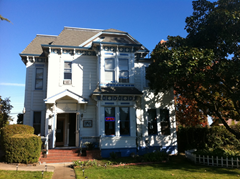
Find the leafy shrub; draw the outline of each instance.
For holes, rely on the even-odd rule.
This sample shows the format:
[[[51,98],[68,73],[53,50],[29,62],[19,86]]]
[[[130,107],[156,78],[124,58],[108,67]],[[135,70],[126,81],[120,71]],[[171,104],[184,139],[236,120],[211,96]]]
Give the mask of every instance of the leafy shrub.
[[[77,167],[83,166],[81,167],[86,166],[97,166],[97,162],[94,158],[94,160],[90,161],[92,160],[84,161],[79,161],[81,160],[77,161],[73,161],[74,166],[79,166]]]
[[[25,125],[21,125],[15,124],[17,125],[9,125],[1,129],[2,133],[1,139],[5,153],[5,158],[6,162],[11,163],[31,163],[38,162],[38,160],[40,156],[41,150],[41,146],[42,142],[40,136],[37,136],[33,134],[34,130],[34,128],[30,126]]]
[[[168,154],[164,152],[157,151],[155,152],[145,154],[142,156],[144,161],[155,162],[164,160],[168,158]]]

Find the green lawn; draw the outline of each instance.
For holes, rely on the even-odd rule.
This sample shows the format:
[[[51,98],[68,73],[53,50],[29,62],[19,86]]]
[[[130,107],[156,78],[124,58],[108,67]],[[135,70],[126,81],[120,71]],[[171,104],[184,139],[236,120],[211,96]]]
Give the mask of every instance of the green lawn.
[[[0,179],[42,179],[42,172],[24,171],[14,171],[4,170],[0,170]],[[44,172],[43,179],[52,179],[53,173],[54,172]]]
[[[163,178],[182,178],[186,179],[199,178],[208,178],[215,179],[222,178],[220,179],[238,178],[240,179],[240,173],[239,169],[229,169],[213,167],[208,167],[204,166],[196,165],[188,161],[184,158],[180,156],[174,156],[170,157],[170,161],[166,163],[155,164],[151,165],[126,166],[117,167],[109,166],[105,169],[104,167],[85,167],[85,173],[84,177],[81,168],[75,168],[75,172],[78,179],[87,177],[90,179],[117,179],[121,178],[123,179],[128,178],[145,179],[150,178],[148,179]]]

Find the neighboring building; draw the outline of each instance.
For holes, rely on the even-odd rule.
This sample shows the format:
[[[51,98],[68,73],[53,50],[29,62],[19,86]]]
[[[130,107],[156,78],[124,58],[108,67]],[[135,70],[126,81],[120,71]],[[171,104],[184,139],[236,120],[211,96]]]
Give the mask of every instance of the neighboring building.
[[[156,149],[166,150],[172,154],[177,153],[177,142],[175,113],[173,95],[173,91],[171,90],[165,94],[160,94],[156,97],[148,88],[148,83],[145,77],[145,71],[151,61],[144,58],[149,52],[146,48],[126,32],[113,29],[104,30],[66,27],[58,36],[44,35],[37,35],[33,40],[20,55],[26,67],[25,105],[24,124],[34,126],[36,135],[40,133],[42,137],[48,138],[48,144],[49,148],[63,147],[78,147],[84,142],[88,141],[98,145],[101,151],[102,157],[108,157],[110,152],[114,151],[123,156],[128,156],[132,152],[141,154]]]

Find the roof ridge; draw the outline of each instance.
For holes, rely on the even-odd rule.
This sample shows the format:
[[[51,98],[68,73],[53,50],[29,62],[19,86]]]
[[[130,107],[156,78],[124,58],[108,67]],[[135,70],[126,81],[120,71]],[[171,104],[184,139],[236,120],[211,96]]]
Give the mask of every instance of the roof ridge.
[[[74,27],[64,26],[64,29],[68,29],[72,30],[70,29],[74,30],[78,30],[91,31],[102,31],[105,29],[98,29],[86,28]]]
[[[59,36],[57,35],[53,35],[41,34],[37,34],[36,37],[55,37],[55,38]]]

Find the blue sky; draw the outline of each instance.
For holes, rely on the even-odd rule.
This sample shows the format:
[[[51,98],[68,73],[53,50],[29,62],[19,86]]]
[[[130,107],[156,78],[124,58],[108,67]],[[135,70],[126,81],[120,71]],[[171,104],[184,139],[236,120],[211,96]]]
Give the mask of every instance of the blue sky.
[[[58,35],[63,30],[64,26],[101,29],[107,29],[112,28],[128,32],[132,36],[136,39],[151,51],[162,38],[166,40],[168,35],[174,36],[178,35],[185,37],[187,34],[184,29],[185,25],[185,17],[192,15],[192,1],[188,0],[150,0],[146,1],[140,0],[72,0],[65,1],[61,0],[0,0],[0,14],[4,17],[8,18],[12,23],[5,21],[0,21],[0,59],[1,63],[0,68],[0,95],[4,98],[9,97],[14,108],[12,110],[13,116],[18,113],[22,112],[24,104],[24,96],[26,68],[19,55],[35,37],[38,34]]]

